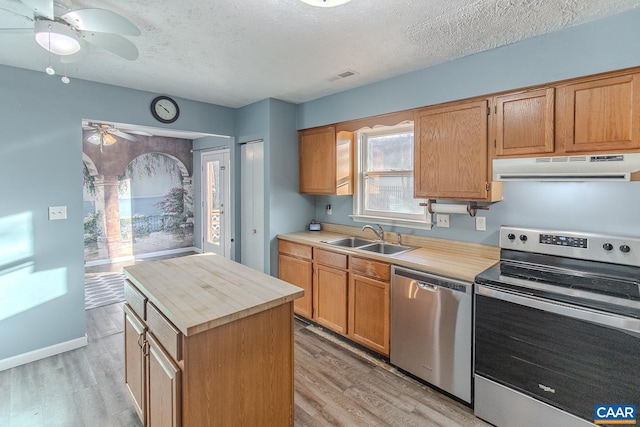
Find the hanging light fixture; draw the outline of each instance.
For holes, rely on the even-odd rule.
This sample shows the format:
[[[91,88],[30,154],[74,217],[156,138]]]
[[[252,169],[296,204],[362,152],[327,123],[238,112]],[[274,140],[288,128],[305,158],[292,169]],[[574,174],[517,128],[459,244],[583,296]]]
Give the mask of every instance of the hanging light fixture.
[[[333,7],[342,5],[347,3],[351,0],[300,0],[303,2],[312,6],[321,7]]]
[[[58,22],[45,19],[36,19],[34,26],[35,28],[35,38],[37,43],[42,47],[51,53],[62,56],[74,54],[79,51],[81,47],[77,33],[69,26]]]
[[[103,133],[102,138],[103,143],[106,147],[107,146],[111,145],[117,142],[117,138],[112,135],[108,133]]]

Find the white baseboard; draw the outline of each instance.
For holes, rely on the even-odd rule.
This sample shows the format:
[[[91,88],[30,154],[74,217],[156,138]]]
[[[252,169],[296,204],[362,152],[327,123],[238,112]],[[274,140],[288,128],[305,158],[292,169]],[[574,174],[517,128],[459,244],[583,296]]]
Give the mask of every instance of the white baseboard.
[[[0,360],[0,371],[6,370],[15,367],[52,356],[86,346],[88,342],[86,334],[84,337],[79,338],[57,344],[25,353]]]

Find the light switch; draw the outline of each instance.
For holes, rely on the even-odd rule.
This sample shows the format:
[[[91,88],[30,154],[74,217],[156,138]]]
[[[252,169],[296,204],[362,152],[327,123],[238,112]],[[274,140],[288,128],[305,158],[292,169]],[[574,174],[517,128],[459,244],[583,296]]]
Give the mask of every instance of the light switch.
[[[54,207],[49,207],[49,220],[62,220],[67,219],[67,207],[65,206],[52,206]]]

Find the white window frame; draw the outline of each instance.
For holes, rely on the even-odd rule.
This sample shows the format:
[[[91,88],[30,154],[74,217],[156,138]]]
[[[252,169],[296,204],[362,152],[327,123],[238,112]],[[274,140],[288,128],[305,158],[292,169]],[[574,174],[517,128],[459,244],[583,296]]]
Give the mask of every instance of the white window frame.
[[[387,172],[386,171],[366,173],[363,170],[367,156],[366,147],[366,139],[370,136],[377,136],[410,132],[414,131],[413,122],[406,122],[393,126],[383,126],[364,129],[357,132],[355,183],[353,202],[353,215],[350,217],[357,222],[364,222],[369,223],[374,222],[382,225],[408,227],[418,229],[423,229],[430,230],[432,224],[428,213],[426,207],[423,207],[423,212],[419,214],[395,213],[386,214],[383,212],[366,210],[365,205],[365,182],[367,175],[372,176],[383,176],[390,173],[395,175],[402,174],[413,175],[413,164],[410,170]],[[418,200],[418,202],[426,202],[423,200]]]

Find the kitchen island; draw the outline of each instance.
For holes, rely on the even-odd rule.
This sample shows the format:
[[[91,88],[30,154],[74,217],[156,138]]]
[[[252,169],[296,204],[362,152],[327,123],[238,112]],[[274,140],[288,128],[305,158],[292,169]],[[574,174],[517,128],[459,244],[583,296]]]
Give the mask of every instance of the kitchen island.
[[[293,301],[304,294],[302,289],[237,263],[212,254],[202,254],[154,262],[143,263],[125,268],[125,381],[144,426],[293,425]]]

